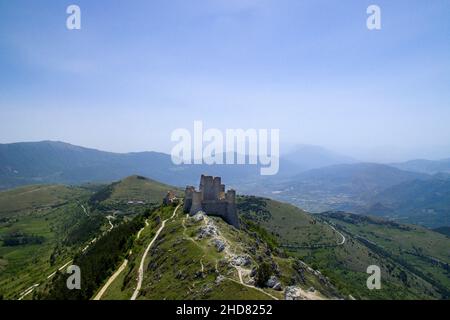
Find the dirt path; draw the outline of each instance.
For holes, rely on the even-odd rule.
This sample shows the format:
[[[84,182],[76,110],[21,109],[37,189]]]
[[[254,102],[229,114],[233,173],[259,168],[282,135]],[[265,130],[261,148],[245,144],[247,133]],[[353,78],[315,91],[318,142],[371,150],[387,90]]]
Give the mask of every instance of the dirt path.
[[[125,269],[128,264],[128,259],[124,259],[124,261],[117,271],[109,278],[107,282],[98,293],[94,298],[93,300],[100,300],[106,291],[115,280]],[[135,239],[139,239],[142,232],[145,228],[149,226],[148,220],[145,220],[145,226],[141,229],[139,231]],[[129,251],[129,256],[133,255],[132,254],[132,250]]]
[[[231,264],[236,270],[238,274],[239,281],[225,276],[225,278],[236,283],[243,285],[243,286],[257,290],[263,293],[269,297],[275,300],[280,300],[274,296],[260,288],[248,284],[244,281],[242,273],[245,271],[245,273],[249,273],[251,271],[241,267]],[[237,255],[231,251],[231,246],[229,241],[222,235],[217,228],[217,233],[216,238],[221,240],[226,244],[223,252],[228,261],[233,260],[231,259]],[[210,220],[206,215],[203,220],[204,224],[207,225]],[[219,273],[218,268],[218,261],[216,261],[216,265],[215,267],[217,272]],[[191,240],[195,242],[192,238]]]
[[[93,300],[100,300],[106,291],[109,287],[115,280],[125,269],[128,264],[128,259],[125,259],[124,261],[117,271],[109,278],[107,282],[98,293],[94,298]]]
[[[147,226],[149,226],[148,220],[145,220],[145,227],[141,228],[138,232],[137,237],[136,235],[136,239],[139,239],[142,232]]]
[[[114,227],[114,226],[111,221],[111,219],[115,218],[111,216],[108,216],[106,217],[110,225],[110,229],[107,231],[110,232]]]
[[[187,228],[185,224],[186,220],[187,219],[189,218],[189,214],[187,214],[185,218],[182,221],[182,226],[184,230],[183,231],[183,236],[187,239],[194,243],[197,246],[202,249],[204,249],[203,248],[195,239],[191,237],[186,234],[187,230]]]
[[[203,257],[200,261],[201,268],[201,272],[204,273],[204,270]]]
[[[40,282],[32,286],[20,294],[20,296],[18,300],[21,300],[33,292],[36,288],[40,286]],[[97,238],[94,238],[86,247],[82,249],[82,252],[85,252],[90,246],[91,245],[97,241]],[[108,216],[106,217],[110,225],[110,229],[106,232],[110,232],[114,227],[114,226],[110,220],[114,217]],[[72,260],[71,260],[65,264],[57,270],[61,271],[71,263],[74,261]],[[58,272],[56,271],[47,276],[47,280],[53,277]],[[83,209],[84,213],[89,216],[89,215],[86,208],[81,204],[80,205]],[[148,225],[147,221],[146,224]]]
[[[36,283],[38,284],[35,284],[21,293],[19,299],[17,300],[21,300],[33,292],[36,288],[40,286],[40,283]],[[58,269],[60,271],[61,271],[71,263],[74,262],[71,260]],[[54,272],[48,276],[47,275],[47,279],[49,279],[53,277],[57,272],[56,270],[55,272]]]
[[[115,280],[125,269],[128,264],[128,259],[124,259],[123,263],[122,264],[116,272],[109,278],[107,282],[98,293],[94,298],[93,300],[100,300],[104,294],[110,286]],[[145,228],[149,226],[148,220],[145,220],[145,226],[141,229],[139,231],[135,239],[139,239],[142,232]],[[132,254],[132,250],[129,251],[129,256],[133,255]]]
[[[280,299],[276,297],[267,292],[260,288],[247,284],[243,282],[240,282],[234,279],[226,277],[226,279],[227,279],[234,282],[244,286],[250,288],[257,290],[266,295],[275,300],[279,300]]]
[[[346,237],[333,226],[327,223],[333,231],[334,231],[339,234],[342,238],[342,240],[337,244],[340,245],[344,245],[344,244],[346,241]]]
[[[84,212],[88,217],[89,215],[89,214],[87,210],[83,204],[80,204],[80,205],[82,208]]]
[[[136,288],[130,300],[135,300],[138,296],[142,285],[144,273],[144,267],[145,259],[152,246],[165,226],[166,222],[174,218],[178,209],[181,205],[180,203],[174,210],[173,214],[170,218],[163,221],[161,226],[156,233],[154,237],[150,243],[147,247],[142,257],[138,272],[138,280]]]
[[[41,284],[35,284],[23,292],[18,300],[21,300],[33,292],[35,288],[36,288]]]

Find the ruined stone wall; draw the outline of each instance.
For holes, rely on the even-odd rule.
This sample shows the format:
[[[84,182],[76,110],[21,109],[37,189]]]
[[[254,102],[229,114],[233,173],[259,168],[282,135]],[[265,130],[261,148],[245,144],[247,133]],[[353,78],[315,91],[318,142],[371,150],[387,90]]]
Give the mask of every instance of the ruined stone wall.
[[[192,205],[190,209],[190,213],[191,215],[195,215],[198,212],[203,210],[202,204],[203,192],[199,191],[194,191],[192,197]]]
[[[227,208],[228,204],[226,202],[210,201],[206,200],[202,202],[202,207],[204,212],[205,212],[209,215],[214,215],[224,217],[227,215]]]
[[[206,176],[202,175],[201,178],[200,187],[200,191],[203,192],[203,200],[215,200],[217,199],[216,195],[214,191],[214,181],[212,176]]]
[[[195,190],[196,189],[192,186],[187,186],[185,192],[185,197],[184,201],[183,210],[185,213],[189,213],[192,206],[192,199],[193,193]]]
[[[201,178],[199,191],[195,191],[194,187],[189,186],[186,188],[185,195],[184,211],[194,216],[198,211],[203,211],[207,214],[213,216],[218,216],[225,220],[228,223],[239,229],[239,220],[237,215],[236,202],[236,193],[234,190],[230,190],[225,193],[225,185],[221,183],[221,178],[219,177],[206,176],[202,175]]]
[[[228,190],[225,195],[227,206],[227,214],[226,221],[232,225],[239,229],[240,228],[239,221],[237,213],[236,200],[236,194],[235,190]]]

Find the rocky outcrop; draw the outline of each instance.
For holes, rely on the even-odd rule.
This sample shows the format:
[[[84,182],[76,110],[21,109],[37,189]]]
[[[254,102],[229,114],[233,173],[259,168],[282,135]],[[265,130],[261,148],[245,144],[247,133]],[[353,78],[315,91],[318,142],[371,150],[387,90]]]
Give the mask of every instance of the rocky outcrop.
[[[280,291],[282,290],[282,286],[280,282],[277,277],[273,276],[272,275],[266,283],[266,286],[275,290]]]

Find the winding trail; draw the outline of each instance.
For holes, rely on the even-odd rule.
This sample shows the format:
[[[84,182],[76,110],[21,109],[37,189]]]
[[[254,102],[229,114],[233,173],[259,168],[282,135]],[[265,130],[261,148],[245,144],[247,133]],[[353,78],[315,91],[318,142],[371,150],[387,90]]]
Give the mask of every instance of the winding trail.
[[[21,293],[20,296],[18,300],[22,300],[28,295],[32,293],[36,288],[40,286],[40,283],[39,283],[32,285],[32,286]],[[73,262],[71,259],[70,261],[63,265],[63,266],[57,269],[60,271],[61,271],[71,263]],[[57,272],[58,271],[56,271],[52,273],[46,278],[48,279],[52,278]]]
[[[327,223],[330,227],[333,230],[337,233],[342,237],[342,241],[339,242],[338,245],[344,245],[344,244],[346,241],[346,237],[333,226]]]
[[[35,288],[36,288],[41,284],[35,284],[23,292],[18,300],[21,300],[28,295],[33,292]]]
[[[80,204],[80,205],[82,208],[84,212],[88,217],[89,215],[89,214],[87,210],[83,204]]]
[[[138,296],[142,285],[144,273],[144,267],[145,259],[152,246],[165,226],[166,222],[174,218],[178,209],[181,205],[180,203],[174,210],[174,211],[171,217],[163,221],[161,226],[156,233],[154,237],[150,243],[147,247],[142,257],[138,272],[138,279],[137,286],[130,300],[135,300]]]
[[[124,259],[123,263],[122,264],[116,272],[110,277],[106,283],[93,299],[94,300],[101,300],[102,297],[110,286],[116,279],[125,269],[128,264],[128,259]],[[145,220],[145,226],[139,230],[136,239],[139,239],[142,232],[145,228],[149,226],[148,220],[149,219]],[[129,256],[133,255],[132,254],[132,250],[129,251]]]
[[[125,259],[124,261],[117,271],[109,278],[107,282],[98,293],[94,298],[93,300],[100,300],[106,291],[109,287],[115,280],[125,269],[128,264],[128,259]]]
[[[145,220],[145,227],[141,228],[138,232],[137,235],[136,239],[139,239],[142,232],[145,228],[146,227],[149,226],[148,220],[149,219]]]
[[[106,217],[110,225],[110,229],[107,231],[110,232],[114,227],[114,226],[111,221],[111,219],[115,218],[111,216],[108,216]]]
[[[22,300],[28,295],[32,293],[36,288],[40,286],[40,283],[38,283],[33,285],[29,288],[20,294],[18,300]],[[62,266],[56,271],[47,276],[47,280],[55,276],[57,272],[57,271],[61,271],[71,263],[74,261],[70,260]],[[110,229],[106,232],[110,232],[114,227],[114,226],[111,221],[114,217],[110,216],[106,217],[110,225]],[[97,238],[94,238],[86,247],[82,249],[83,254],[90,246],[91,245],[97,241]],[[84,212],[88,217],[90,215],[89,214],[86,208],[83,204],[80,204]],[[146,224],[148,227],[148,224],[146,220]]]
[[[243,285],[243,286],[257,290],[275,300],[279,300],[280,299],[276,297],[267,292],[260,288],[247,284],[244,282],[240,282],[234,279],[226,277],[226,279],[227,279],[233,282]]]
[[[246,269],[231,263],[231,266],[236,269],[238,275],[239,281],[236,280],[229,277],[223,277],[233,282],[237,283],[246,287],[254,289],[262,293],[275,300],[279,300],[278,298],[267,292],[261,288],[245,283],[243,276],[243,271],[248,272],[250,271]],[[217,230],[218,234],[215,237],[221,240],[225,243],[224,256],[230,261],[236,255],[230,250],[231,246],[230,242],[221,234],[219,230]],[[204,224],[207,226],[209,219],[206,215],[203,220]],[[216,272],[220,273],[218,270],[218,261],[216,261],[216,267],[215,265]],[[193,238],[192,241],[196,242]]]

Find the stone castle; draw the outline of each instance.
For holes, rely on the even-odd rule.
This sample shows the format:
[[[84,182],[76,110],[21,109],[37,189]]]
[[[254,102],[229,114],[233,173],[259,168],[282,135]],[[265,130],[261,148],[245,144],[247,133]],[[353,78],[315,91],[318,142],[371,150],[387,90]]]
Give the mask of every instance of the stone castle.
[[[239,220],[237,215],[236,202],[236,191],[231,189],[225,192],[225,185],[221,183],[221,177],[215,177],[202,175],[198,192],[193,186],[187,186],[185,191],[184,212],[188,213],[192,216],[201,211],[205,212],[207,215],[218,216],[225,220],[228,223],[239,229]]]

